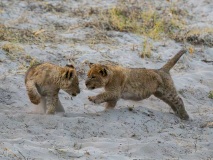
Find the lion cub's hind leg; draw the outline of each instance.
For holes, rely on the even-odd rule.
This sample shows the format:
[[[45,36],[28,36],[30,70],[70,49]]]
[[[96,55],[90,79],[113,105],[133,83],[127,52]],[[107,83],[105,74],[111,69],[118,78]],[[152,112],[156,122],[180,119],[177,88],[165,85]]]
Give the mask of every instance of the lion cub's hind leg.
[[[40,109],[42,114],[45,114],[47,109],[46,104],[46,97],[42,96],[41,99],[41,101],[39,105],[41,105],[38,107],[42,107]]]
[[[105,110],[113,109],[116,105],[117,101],[115,100],[113,101],[107,101],[105,105]]]
[[[26,82],[26,87],[29,98],[32,103],[37,105],[38,104],[40,103],[41,99],[41,97],[34,82],[34,81],[31,80]]]
[[[175,91],[165,91],[164,93],[160,91],[157,91],[154,95],[158,98],[162,100],[170,106],[173,110],[180,118],[184,120],[188,120],[189,119],[189,115],[187,113],[185,109],[184,104],[182,100]]]

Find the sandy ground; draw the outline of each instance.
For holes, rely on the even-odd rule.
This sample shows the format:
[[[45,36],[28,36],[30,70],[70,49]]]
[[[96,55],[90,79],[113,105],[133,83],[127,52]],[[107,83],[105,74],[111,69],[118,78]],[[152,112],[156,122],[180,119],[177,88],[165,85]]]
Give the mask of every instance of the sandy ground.
[[[203,159],[208,160],[213,159],[213,129],[209,126],[205,127],[206,123],[213,121],[213,99],[208,97],[209,92],[213,90],[213,50],[212,46],[201,45],[193,46],[195,50],[193,54],[188,53],[183,56],[171,71],[177,89],[185,104],[186,109],[190,116],[190,121],[183,121],[174,115],[168,105],[153,96],[145,100],[137,102],[125,100],[120,100],[114,110],[104,112],[104,104],[95,105],[88,101],[87,97],[101,92],[102,88],[92,91],[86,89],[85,83],[86,73],[89,68],[85,62],[113,62],[126,67],[133,67],[160,68],[165,63],[186,44],[176,42],[169,39],[158,41],[150,40],[154,46],[151,57],[142,59],[138,53],[142,50],[141,45],[144,40],[143,36],[123,32],[107,31],[108,40],[96,39],[95,35],[101,34],[93,28],[75,26],[90,20],[69,14],[84,8],[97,7],[109,8],[115,5],[117,1],[88,1],[84,0],[78,1],[18,1],[0,0],[0,24],[18,29],[31,29],[37,32],[44,28],[45,32],[56,30],[50,34],[58,36],[57,42],[33,43],[18,43],[24,50],[24,54],[29,55],[40,61],[46,61],[65,66],[69,58],[73,59],[79,73],[81,93],[76,97],[72,98],[64,92],[60,91],[60,98],[66,113],[53,115],[34,114],[40,108],[31,104],[26,93],[26,89],[24,84],[25,62],[21,56],[23,51],[12,58],[5,50],[0,49],[0,159],[10,160],[17,159],[74,159],[91,160],[96,159],[121,160],[175,159],[198,160]],[[213,1],[202,0],[198,1],[191,0],[187,2],[183,1],[179,4],[188,9],[193,18],[189,19],[190,27],[196,26],[203,27],[213,25]],[[60,14],[50,8],[41,8],[45,3],[54,6],[61,6]],[[0,41],[0,46],[4,45],[7,41]],[[164,1],[161,5],[166,6],[168,2]],[[159,1],[151,2],[158,4]],[[133,0],[128,3],[135,3]]]

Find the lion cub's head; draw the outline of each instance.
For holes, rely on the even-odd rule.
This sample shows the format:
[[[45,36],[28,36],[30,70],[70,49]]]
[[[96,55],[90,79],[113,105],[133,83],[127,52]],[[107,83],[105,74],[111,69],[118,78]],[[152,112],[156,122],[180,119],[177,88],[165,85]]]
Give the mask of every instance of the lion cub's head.
[[[61,76],[62,74],[60,85],[60,89],[64,90],[64,91],[73,96],[75,96],[79,93],[80,93],[79,83],[76,71],[73,65],[66,65],[66,67],[63,67],[61,71]]]
[[[89,65],[90,69],[88,72],[88,77],[85,83],[88,89],[94,89],[104,87],[107,83],[109,78],[108,74],[108,70],[107,66],[99,64],[91,64]]]

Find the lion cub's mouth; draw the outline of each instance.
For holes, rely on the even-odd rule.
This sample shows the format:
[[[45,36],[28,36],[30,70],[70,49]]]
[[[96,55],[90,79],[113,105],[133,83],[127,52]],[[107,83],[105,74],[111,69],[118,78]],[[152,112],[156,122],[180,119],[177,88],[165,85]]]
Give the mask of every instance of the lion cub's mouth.
[[[91,90],[95,89],[95,87],[88,87],[89,90]]]
[[[74,93],[71,95],[75,97],[75,96],[78,94]]]

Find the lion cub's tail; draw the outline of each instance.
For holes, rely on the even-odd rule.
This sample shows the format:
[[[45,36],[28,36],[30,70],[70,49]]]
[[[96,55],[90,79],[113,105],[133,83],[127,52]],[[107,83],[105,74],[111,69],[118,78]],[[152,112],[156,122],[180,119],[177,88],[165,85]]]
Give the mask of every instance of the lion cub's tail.
[[[180,58],[180,57],[187,51],[183,49],[181,50],[171,59],[160,69],[164,70],[165,72],[169,72],[171,68],[175,65]]]

